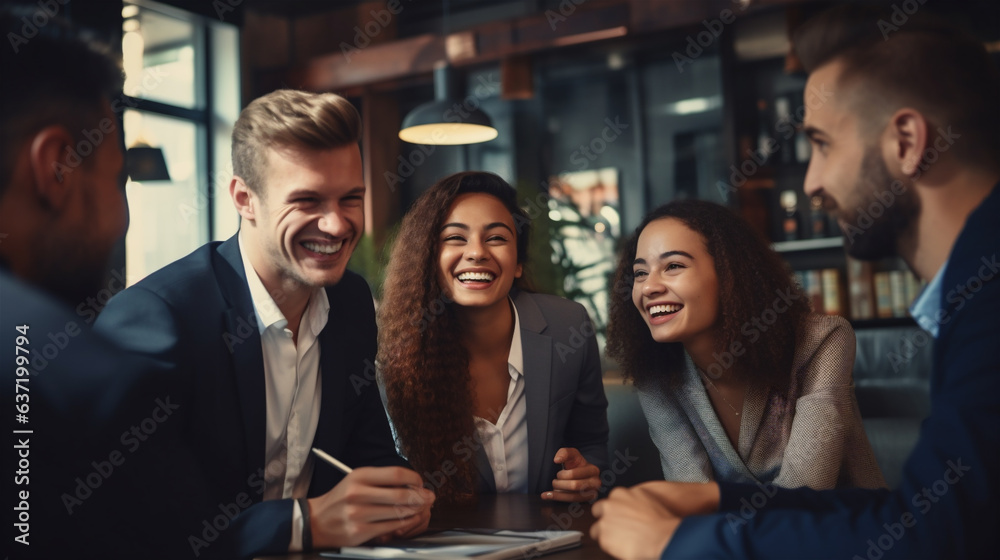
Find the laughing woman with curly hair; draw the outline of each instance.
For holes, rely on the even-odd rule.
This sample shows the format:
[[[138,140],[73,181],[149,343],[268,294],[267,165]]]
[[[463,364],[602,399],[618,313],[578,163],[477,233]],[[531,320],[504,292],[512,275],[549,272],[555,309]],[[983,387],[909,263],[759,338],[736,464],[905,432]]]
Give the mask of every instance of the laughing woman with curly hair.
[[[561,298],[528,292],[524,287],[530,219],[517,205],[515,190],[498,176],[480,171],[446,176],[420,197],[404,219],[389,261],[379,316],[379,375],[400,451],[435,489],[439,500],[463,501],[478,493],[539,493],[544,500],[581,501],[593,499],[600,484],[600,472],[607,464],[608,423],[597,344],[588,315],[581,305]],[[580,333],[591,333],[581,344]]]
[[[639,390],[640,401],[667,480],[695,482],[712,480],[822,489],[848,486],[873,488],[885,485],[866,436],[857,407],[852,378],[856,337],[844,318],[811,313],[802,290],[794,284],[782,260],[744,220],[725,207],[704,201],[686,200],[666,204],[647,216],[629,239],[616,273],[614,300],[610,307],[607,350]]]

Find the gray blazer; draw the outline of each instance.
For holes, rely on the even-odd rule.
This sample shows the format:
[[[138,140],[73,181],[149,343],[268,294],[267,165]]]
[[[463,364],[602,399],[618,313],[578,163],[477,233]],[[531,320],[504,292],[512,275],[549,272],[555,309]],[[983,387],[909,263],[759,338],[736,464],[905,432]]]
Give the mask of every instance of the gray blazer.
[[[651,438],[659,449],[665,480],[694,482],[717,481],[748,483],[768,483],[787,488],[806,486],[817,490],[844,487],[878,488],[886,486],[865,433],[855,398],[852,376],[855,348],[855,337],[849,323],[840,317],[813,314],[808,317],[794,354],[792,379],[787,394],[768,393],[759,387],[750,386],[745,397],[737,450],[732,446],[710,402],[700,374],[686,353],[687,365],[677,386],[652,388],[639,392],[640,402],[648,422]]]
[[[551,489],[552,481],[561,467],[553,462],[556,451],[562,447],[576,447],[590,463],[603,470],[608,467],[608,442],[607,401],[604,392],[598,346],[590,318],[583,306],[575,302],[555,296],[517,291],[510,293],[519,317],[523,352],[528,444],[529,492],[537,494]],[[492,469],[482,448],[476,452],[476,463],[480,476],[477,490],[481,493],[496,493]]]

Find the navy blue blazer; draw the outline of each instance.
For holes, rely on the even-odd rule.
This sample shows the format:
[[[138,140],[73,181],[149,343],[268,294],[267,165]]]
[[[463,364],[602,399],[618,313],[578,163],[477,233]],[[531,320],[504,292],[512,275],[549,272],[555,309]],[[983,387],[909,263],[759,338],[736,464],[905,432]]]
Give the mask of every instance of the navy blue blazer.
[[[236,540],[240,554],[257,555],[285,553],[291,538],[292,499],[263,501],[266,415],[266,394],[261,340],[237,239],[235,235],[225,242],[212,242],[156,272],[111,299],[96,321],[97,329],[128,350],[153,358],[173,372],[187,438],[199,458],[215,504],[252,503],[224,536]],[[377,389],[374,364],[377,335],[372,296],[364,279],[347,271],[339,284],[326,288],[330,304],[329,321],[320,335],[321,410],[313,444],[352,466],[406,465],[396,452]],[[316,462],[308,496],[324,494],[340,481],[344,475],[322,462]]]
[[[995,186],[989,196],[971,213],[953,248],[943,278],[939,337],[934,341],[930,415],[922,425],[919,440],[905,465],[900,486],[895,491],[848,490],[814,491],[806,489],[787,490],[721,483],[720,514],[685,518],[661,556],[665,558],[865,558],[872,560],[931,558],[993,558],[1000,546],[1000,318],[1000,186]]]
[[[18,541],[8,544],[12,557],[49,559],[69,555],[82,558],[179,558],[191,556],[187,536],[215,504],[207,501],[205,483],[172,415],[176,404],[167,373],[140,359],[127,356],[93,332],[86,316],[72,314],[64,303],[19,280],[0,267],[0,322],[5,339],[0,348],[5,379],[4,398],[15,405],[25,423],[16,421],[11,410],[14,433],[9,448],[13,460],[8,482],[12,504],[7,510]],[[151,431],[133,446],[122,442],[135,426]],[[228,557],[229,551],[221,545],[202,557]]]
[[[552,488],[552,482],[561,466],[552,462],[556,452],[560,447],[575,447],[592,464],[603,470],[608,467],[608,443],[607,400],[604,392],[599,352],[590,319],[583,305],[555,296],[518,291],[511,296],[519,317],[524,371],[528,444],[528,492],[539,494]],[[484,451],[480,447],[476,452],[476,464],[479,475],[478,490],[482,493],[496,493],[496,488],[492,470]]]

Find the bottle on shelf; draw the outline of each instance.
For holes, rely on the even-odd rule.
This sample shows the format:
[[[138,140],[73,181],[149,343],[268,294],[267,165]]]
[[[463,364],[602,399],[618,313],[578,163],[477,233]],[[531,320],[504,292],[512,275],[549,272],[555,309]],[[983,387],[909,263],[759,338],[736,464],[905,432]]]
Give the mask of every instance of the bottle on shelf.
[[[810,198],[810,214],[811,238],[824,238],[828,236],[826,212],[823,209],[823,199],[819,196],[814,196]]]
[[[867,320],[875,317],[875,305],[873,289],[873,268],[871,263],[847,257],[847,269],[848,289],[850,297],[850,308],[851,318],[857,320]]]
[[[767,109],[767,103],[762,99],[757,102],[758,114],[757,160],[759,165],[766,163],[772,152],[772,145],[774,141],[771,135],[768,124]]]
[[[817,313],[824,313],[824,303],[821,270],[808,270],[803,273],[803,288],[809,300],[812,310]]]
[[[776,129],[781,130],[787,128],[789,134],[791,131],[790,125],[791,121],[791,100],[786,96],[779,96],[774,101],[774,105],[775,117],[778,124]],[[790,139],[783,136],[778,140],[779,144],[778,149],[780,153],[780,161],[784,164],[791,164],[794,160],[793,150]]]
[[[876,316],[879,318],[889,318],[893,317],[892,293],[891,288],[890,273],[883,271],[874,274],[874,283],[876,298]]]
[[[780,195],[779,203],[784,211],[782,223],[782,229],[785,241],[796,240],[800,238],[799,215],[797,207],[797,193],[793,190],[785,190]]]
[[[846,315],[846,310],[844,304],[844,295],[839,270],[835,268],[828,268],[820,271],[822,284],[823,306],[823,312],[830,315]]]
[[[794,142],[795,160],[799,163],[807,163],[811,156],[811,145],[807,136],[802,128],[799,128],[795,136]]]

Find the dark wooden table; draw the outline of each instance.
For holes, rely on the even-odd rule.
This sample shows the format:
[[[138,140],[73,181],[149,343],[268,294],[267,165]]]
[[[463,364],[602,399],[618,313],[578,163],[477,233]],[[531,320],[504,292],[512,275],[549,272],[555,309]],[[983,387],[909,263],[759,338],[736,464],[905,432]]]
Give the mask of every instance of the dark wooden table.
[[[585,560],[609,558],[589,536],[589,528],[595,520],[590,512],[591,503],[568,504],[547,502],[534,495],[514,494],[495,495],[480,496],[476,504],[464,506],[453,506],[435,505],[433,511],[429,529],[474,528],[496,528],[516,530],[575,530],[583,533],[582,547],[538,557],[555,560]],[[319,553],[301,553],[267,558],[293,560],[321,560]]]

